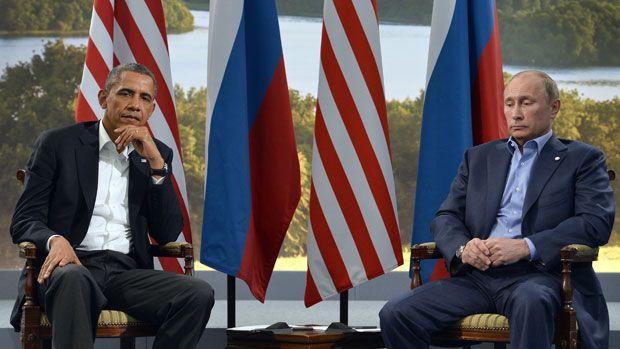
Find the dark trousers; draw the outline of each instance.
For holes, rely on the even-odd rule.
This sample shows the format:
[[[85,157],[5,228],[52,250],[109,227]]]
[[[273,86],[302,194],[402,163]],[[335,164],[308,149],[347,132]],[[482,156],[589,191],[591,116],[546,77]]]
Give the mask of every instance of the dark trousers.
[[[387,348],[403,349],[408,348],[420,349],[429,347],[432,335],[464,317],[476,313],[501,313],[509,319],[511,334],[511,348],[535,349],[540,348],[551,349],[554,333],[555,317],[560,306],[560,284],[552,277],[539,271],[528,262],[520,262],[514,265],[490,269],[484,272],[473,269],[466,272],[462,275],[425,284],[391,300],[384,306],[379,315],[382,335]]]
[[[199,279],[167,272],[145,269],[138,269],[135,260],[127,255],[111,251],[76,251],[82,265],[72,264],[56,268],[49,279],[39,289],[43,306],[52,324],[53,344],[54,348],[93,348],[97,321],[102,308],[121,310],[136,318],[150,323],[159,328],[152,348],[195,348],[209,318],[214,302],[213,290],[209,284]]]

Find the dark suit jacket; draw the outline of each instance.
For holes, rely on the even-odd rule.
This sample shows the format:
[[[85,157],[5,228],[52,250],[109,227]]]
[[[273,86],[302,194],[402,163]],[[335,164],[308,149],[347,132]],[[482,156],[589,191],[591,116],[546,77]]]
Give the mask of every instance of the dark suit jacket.
[[[46,244],[49,237],[55,234],[63,235],[75,248],[81,243],[88,229],[94,206],[98,182],[99,141],[98,136],[99,122],[86,122],[67,127],[49,130],[41,134],[34,146],[33,152],[26,168],[27,172],[24,190],[17,203],[11,226],[11,233],[14,243],[29,241],[35,244],[40,255],[39,262],[42,263],[46,256]],[[183,219],[179,203],[170,180],[166,178],[162,185],[153,185],[150,175],[148,162],[144,162],[136,150],[130,153],[128,200],[129,204],[129,219],[132,235],[132,255],[140,268],[153,268],[153,261],[147,250],[149,245],[148,234],[161,244],[176,240],[183,227]],[[18,330],[24,296],[23,291],[24,271],[19,281],[19,294],[11,318],[12,325]],[[157,147],[171,170],[173,151],[160,141],[155,140]]]
[[[610,186],[603,152],[582,142],[558,139],[553,135],[540,153],[532,170],[523,208],[522,234],[533,242],[540,260],[536,265],[542,271],[560,279],[560,248],[573,243],[594,246],[604,245],[608,241],[613,224],[615,212],[613,193]],[[456,250],[473,238],[487,239],[496,220],[510,165],[511,156],[506,147],[506,139],[484,144],[467,150],[447,198],[438,211],[431,226],[435,240],[452,274],[466,273],[470,267],[456,268],[460,263],[455,256]],[[573,264],[572,283],[576,291],[574,301],[582,337],[588,348],[604,348],[608,347],[609,323],[606,305],[599,282],[590,264]]]

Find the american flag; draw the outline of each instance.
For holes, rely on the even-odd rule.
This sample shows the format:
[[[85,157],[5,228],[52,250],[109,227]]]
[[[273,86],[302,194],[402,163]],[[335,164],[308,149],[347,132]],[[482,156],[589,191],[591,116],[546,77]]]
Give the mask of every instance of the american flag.
[[[385,273],[403,263],[402,251],[398,228],[394,180],[392,171],[386,105],[383,87],[377,9],[375,0],[351,1],[325,0],[317,109],[316,114],[308,238],[308,267],[305,304],[309,306]]]
[[[97,97],[98,91],[103,89],[106,78],[113,67],[120,64],[135,62],[145,65],[155,76],[158,86],[155,111],[149,120],[148,125],[154,137],[168,145],[174,151],[173,164],[174,174],[171,179],[181,205],[184,218],[184,230],[177,240],[191,242],[191,231],[188,212],[188,202],[182,160],[182,154],[176,115],[167,39],[163,6],[161,1],[125,0],[94,0],[91,23],[82,80],[79,90],[76,111],[76,122],[102,119],[104,112],[99,105]],[[176,259],[160,258],[156,263],[157,268],[182,273],[182,267]]]

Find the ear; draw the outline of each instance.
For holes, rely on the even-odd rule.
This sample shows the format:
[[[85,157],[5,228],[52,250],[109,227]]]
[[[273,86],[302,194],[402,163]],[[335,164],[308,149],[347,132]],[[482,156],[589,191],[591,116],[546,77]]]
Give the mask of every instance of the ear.
[[[150,106],[150,110],[148,112],[147,121],[151,117],[154,111],[156,104],[155,100],[154,99]]]
[[[106,109],[107,107],[107,94],[104,90],[100,90],[98,93],[98,100],[100,105],[102,109]]]
[[[558,99],[551,103],[551,108],[552,118],[555,118],[560,110],[561,106],[561,101]]]

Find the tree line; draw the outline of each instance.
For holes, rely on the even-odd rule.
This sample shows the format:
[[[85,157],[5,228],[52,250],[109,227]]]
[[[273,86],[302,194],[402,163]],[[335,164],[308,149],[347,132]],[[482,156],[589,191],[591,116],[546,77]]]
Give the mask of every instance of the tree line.
[[[87,34],[89,29],[93,4],[93,0],[66,0],[62,1],[46,0],[0,0],[0,34],[25,35],[58,34]],[[169,32],[185,32],[193,30],[193,17],[182,0],[163,0],[167,27]]]
[[[36,138],[44,130],[74,123],[75,98],[81,77],[85,51],[84,47],[66,46],[60,40],[46,44],[42,54],[34,55],[30,62],[22,62],[5,69],[0,78],[0,157],[5,169],[0,175],[0,229],[0,255],[4,256],[0,268],[15,267],[20,264],[8,233],[11,216],[21,189],[15,178],[15,170],[25,166]],[[420,133],[424,94],[422,90],[416,98],[387,101],[388,116],[401,238],[405,246],[410,242],[414,196],[415,195]],[[577,91],[561,91],[562,109],[554,125],[554,131],[561,137],[581,140],[596,145],[606,153],[609,167],[620,173],[620,118],[620,98],[602,101],[581,98]],[[191,222],[194,244],[199,245],[201,232],[204,183],[204,151],[206,104],[206,87],[185,90],[177,85],[174,90],[175,95],[180,136],[182,144]],[[297,90],[289,90],[302,179],[302,197],[281,252],[285,256],[305,255],[313,137],[316,98],[311,95],[301,95]],[[617,224],[610,243],[620,246],[620,230]],[[620,188],[620,181],[611,183],[617,193]],[[616,196],[616,206],[620,208],[620,196]]]

